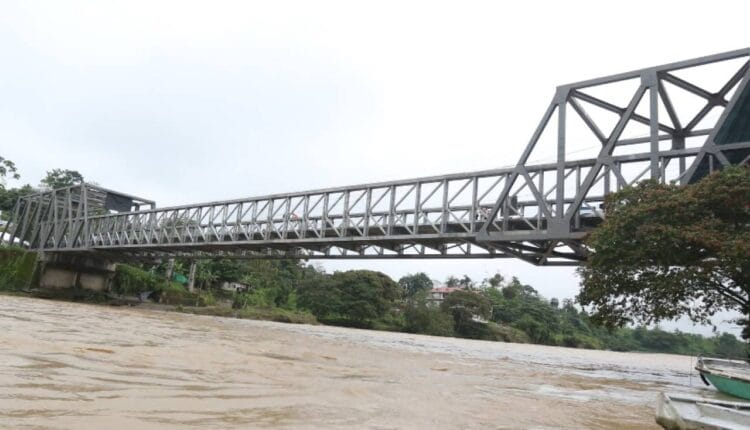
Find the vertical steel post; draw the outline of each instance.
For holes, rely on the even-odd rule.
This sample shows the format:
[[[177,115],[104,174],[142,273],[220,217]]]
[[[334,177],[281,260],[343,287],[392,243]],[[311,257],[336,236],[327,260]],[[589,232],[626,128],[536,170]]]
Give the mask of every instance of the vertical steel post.
[[[557,162],[556,180],[557,184],[556,193],[555,218],[562,220],[564,212],[564,205],[565,189],[564,185],[565,179],[566,123],[566,109],[569,92],[569,87],[558,87],[556,97],[558,123]],[[543,171],[539,174],[543,176]],[[542,189],[542,196],[544,194]]]
[[[650,100],[650,118],[649,122],[650,130],[650,167],[651,179],[660,179],[659,158],[657,154],[659,150],[659,118],[658,114],[659,86],[659,80],[655,71],[647,71],[642,76],[642,82],[643,86],[647,86],[649,90]]]

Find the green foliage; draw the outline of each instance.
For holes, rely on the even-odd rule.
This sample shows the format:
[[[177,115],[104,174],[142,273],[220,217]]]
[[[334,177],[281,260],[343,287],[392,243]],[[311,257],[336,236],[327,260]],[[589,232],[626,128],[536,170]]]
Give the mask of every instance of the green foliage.
[[[32,252],[28,252],[20,248],[12,247],[0,247],[0,290],[8,290],[10,291],[23,289],[30,284],[33,272],[36,261],[36,253]]]
[[[209,293],[204,293],[197,295],[192,295],[187,291],[183,285],[178,282],[167,282],[163,275],[147,271],[141,268],[125,264],[119,264],[116,269],[114,280],[112,287],[112,292],[123,295],[137,295],[144,292],[153,292],[152,299],[158,297],[160,302],[166,304],[208,306],[215,303],[213,296]]]
[[[319,319],[335,314],[342,306],[340,292],[334,288],[330,276],[323,274],[317,274],[306,279],[301,282],[297,291],[297,303],[300,308],[308,310]]]
[[[504,283],[505,279],[500,273],[496,273],[496,274],[489,278],[487,278],[483,284],[488,287],[493,288],[500,288],[503,283]]]
[[[694,355],[699,354],[739,358],[744,357],[747,347],[734,336],[726,333],[709,338],[698,335],[679,332],[667,332],[657,328],[649,329],[645,327],[631,328],[607,328],[596,324],[586,312],[576,307],[571,299],[566,299],[561,302],[556,299],[546,300],[533,288],[520,282],[517,278],[513,278],[508,283],[501,283],[495,288],[486,288],[480,292],[490,301],[492,308],[491,319],[493,323],[487,324],[486,328],[475,326],[471,336],[482,339],[518,342],[529,342],[577,348],[602,349],[621,351],[644,351]],[[485,280],[484,285],[490,284]]]
[[[711,355],[726,358],[746,358],[748,353],[748,347],[737,341],[736,337],[728,333],[721,333],[723,334],[718,334],[713,338],[711,340],[713,344],[713,351]]]
[[[431,279],[423,272],[405,275],[398,282],[403,289],[404,293],[407,297],[414,297],[418,292],[428,291],[432,288],[433,284]]]
[[[400,292],[399,286],[385,274],[372,271],[360,270],[356,271],[337,272],[332,275],[332,282],[334,286],[341,294],[341,300],[343,307],[337,312],[342,316],[356,323],[365,323],[385,315],[388,310],[393,307]]]
[[[510,326],[488,322],[485,334],[480,338],[488,340],[517,343],[530,343],[531,341],[528,335],[523,331]]]
[[[202,291],[198,293],[197,298],[196,305],[201,307],[210,306],[215,306],[217,302],[216,298],[211,291]]]
[[[161,289],[160,294],[160,302],[166,304],[183,304],[188,297],[188,293],[184,286],[179,283],[175,282],[169,282]]]
[[[373,320],[383,317],[394,305],[400,294],[400,286],[386,275],[379,272],[360,270],[356,271],[337,272],[330,276],[322,275],[316,279],[312,279],[302,283],[298,291],[297,301],[301,307],[310,311],[320,319],[341,319],[353,325],[362,326],[369,325]]]
[[[743,338],[750,338],[750,247],[750,167],[734,166],[713,174],[694,184],[682,187],[648,181],[611,195],[607,198],[605,222],[587,238],[587,243],[594,251],[585,266],[578,270],[583,280],[578,300],[593,309],[592,319],[611,327],[634,323],[649,324],[686,315],[695,322],[705,323],[719,310],[736,310],[745,315]]]
[[[214,270],[210,260],[199,260],[196,265],[195,280],[195,284],[201,288],[204,289],[208,288],[213,285],[218,281],[218,276]]]
[[[161,291],[166,283],[163,277],[134,266],[123,264],[118,264],[116,268],[112,290],[115,293],[125,295],[135,295],[149,291]]]
[[[472,337],[478,337],[477,330],[482,327],[480,322],[475,321],[476,318],[482,319],[486,319],[490,318],[492,309],[490,300],[482,294],[470,291],[460,290],[451,293],[444,299],[440,306],[443,311],[451,315],[454,321],[455,332],[461,336]]]
[[[46,177],[41,180],[41,185],[53,189],[63,188],[82,183],[84,179],[82,175],[78,171],[66,169],[54,169],[50,171],[47,171]]]
[[[308,277],[315,277],[317,273],[314,269],[305,266],[298,261],[290,260],[251,260],[247,261],[223,259],[198,261],[196,268],[196,285],[203,289],[215,288],[226,282],[238,282],[250,286],[251,291],[243,295],[232,297],[236,309],[246,306],[274,306],[289,309],[295,309],[297,300],[296,289]],[[174,266],[181,264],[179,259]]]
[[[0,211],[3,211],[3,219],[9,220],[16,203],[19,197],[33,193],[34,189],[28,184],[18,188],[7,189],[0,184]]]
[[[4,186],[5,182],[5,178],[9,176],[14,179],[19,179],[20,175],[18,174],[17,169],[15,165],[12,161],[0,156],[0,186]]]
[[[454,321],[452,315],[442,311],[437,307],[431,306],[427,304],[425,294],[421,293],[415,300],[408,301],[404,311],[405,321],[405,329],[410,332],[419,333],[437,336],[454,336]]]
[[[236,309],[241,309],[248,306],[259,307],[264,307],[268,308],[277,306],[275,301],[277,292],[275,288],[254,288],[249,291],[235,294],[232,307]]]
[[[460,288],[471,289],[475,287],[475,284],[471,278],[467,275],[462,275],[464,276],[460,278],[453,276],[449,276],[444,284],[448,287],[452,287],[453,288],[458,287]]]

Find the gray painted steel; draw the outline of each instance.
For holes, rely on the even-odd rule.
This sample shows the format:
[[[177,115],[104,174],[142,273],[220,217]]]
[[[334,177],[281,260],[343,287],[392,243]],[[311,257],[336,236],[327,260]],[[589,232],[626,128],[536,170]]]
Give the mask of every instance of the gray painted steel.
[[[716,136],[729,116],[734,136],[747,136],[747,121],[736,120],[748,108],[744,101],[734,109],[750,81],[750,48],[560,86],[517,164],[510,168],[454,174],[156,209],[152,201],[87,184],[24,196],[18,202],[5,232],[28,243],[28,247],[47,252],[94,253],[119,259],[155,259],[175,257],[290,258],[518,258],[539,265],[575,265],[586,259],[587,251],[581,239],[602,221],[602,204],[607,194],[645,179],[685,184],[726,165],[749,162],[750,141],[716,142]],[[684,71],[724,63],[736,66],[719,88],[707,89],[679,75]],[[596,157],[576,158],[566,150],[569,142],[582,137],[569,132],[573,120],[596,142]],[[532,164],[530,159],[543,137],[552,135],[554,163]],[[608,98],[604,88],[630,83],[629,99],[624,102]],[[687,94],[700,101],[701,109],[687,114],[678,101]],[[635,123],[647,131],[639,136],[626,136],[624,132]],[[717,121],[709,121],[711,111],[722,111]]]

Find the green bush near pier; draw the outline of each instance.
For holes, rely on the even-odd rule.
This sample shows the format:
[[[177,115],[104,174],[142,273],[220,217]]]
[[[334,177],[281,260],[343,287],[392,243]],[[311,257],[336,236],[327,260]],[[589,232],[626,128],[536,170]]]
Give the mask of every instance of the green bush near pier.
[[[18,290],[28,287],[31,282],[36,261],[36,253],[26,251],[23,249],[15,247],[0,247],[0,290],[7,290],[11,291]]]

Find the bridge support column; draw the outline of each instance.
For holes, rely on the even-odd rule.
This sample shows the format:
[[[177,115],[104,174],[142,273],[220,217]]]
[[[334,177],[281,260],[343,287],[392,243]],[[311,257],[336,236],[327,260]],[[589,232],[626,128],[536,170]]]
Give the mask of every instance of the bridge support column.
[[[38,287],[51,289],[66,288],[80,288],[95,291],[109,291],[115,272],[116,264],[104,259],[87,256],[46,253],[39,253],[33,284]]]
[[[188,280],[188,291],[192,293],[194,292],[196,268],[197,264],[197,260],[191,260],[190,264],[190,268]]]
[[[172,280],[174,273],[175,259],[173,258],[169,258],[167,262],[166,274],[166,278],[167,282],[172,282]]]

